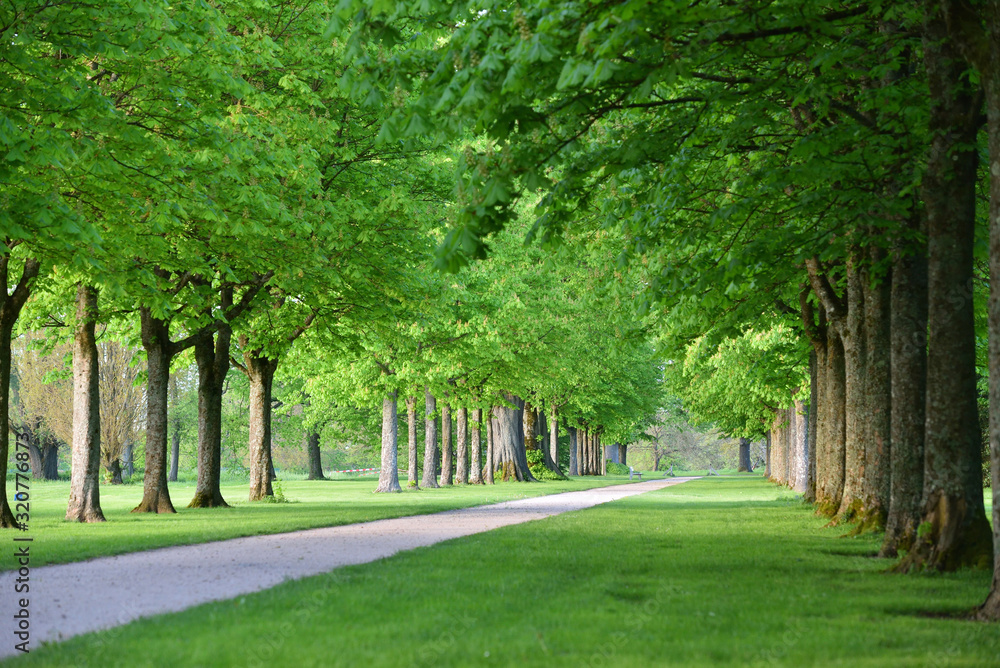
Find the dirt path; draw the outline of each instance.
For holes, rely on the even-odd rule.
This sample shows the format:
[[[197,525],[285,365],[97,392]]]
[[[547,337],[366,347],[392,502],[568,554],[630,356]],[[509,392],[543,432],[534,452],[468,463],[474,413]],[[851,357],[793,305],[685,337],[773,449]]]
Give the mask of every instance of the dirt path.
[[[284,581],[324,573],[341,566],[364,563],[391,556],[397,552],[585,508],[684,482],[695,478],[672,478],[544,496],[437,513],[271,535],[239,538],[210,543],[164,548],[30,570],[30,648],[37,648],[42,641],[62,640],[84,633],[114,627],[142,617],[181,610],[210,601],[228,599],[275,586]],[[0,618],[4,619],[0,657],[15,654],[14,617],[21,594],[14,594],[17,572],[0,573]]]

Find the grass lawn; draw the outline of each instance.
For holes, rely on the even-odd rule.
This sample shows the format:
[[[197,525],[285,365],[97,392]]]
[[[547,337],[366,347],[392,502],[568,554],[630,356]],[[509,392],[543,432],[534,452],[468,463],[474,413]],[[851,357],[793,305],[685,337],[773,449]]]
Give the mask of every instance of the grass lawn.
[[[108,522],[97,524],[81,524],[64,521],[69,491],[69,481],[32,481],[30,489],[30,534],[34,539],[32,566],[40,566],[172,545],[197,543],[242,536],[275,533],[441,511],[449,509],[628,482],[626,476],[573,478],[569,481],[551,481],[535,484],[499,483],[493,486],[465,486],[404,492],[400,494],[373,494],[378,481],[372,477],[330,481],[284,480],[280,483],[285,496],[291,503],[249,503],[247,483],[222,484],[222,495],[233,507],[229,509],[189,509],[184,507],[194,497],[194,481],[170,483],[171,497],[178,511],[177,515],[130,514],[142,498],[142,483],[101,487],[101,504]],[[0,559],[0,570],[11,570],[14,559],[10,550],[4,550]],[[8,480],[8,498],[13,501],[14,484]]]
[[[285,584],[268,591],[147,620],[36,650],[11,665],[172,666],[259,666],[458,665],[577,666],[684,665],[995,666],[1000,655],[1000,627],[952,618],[982,601],[989,586],[990,573],[969,571],[944,575],[898,576],[883,573],[890,562],[874,558],[876,537],[843,539],[787,492],[754,477],[713,477],[585,510],[414,550],[391,558]]]

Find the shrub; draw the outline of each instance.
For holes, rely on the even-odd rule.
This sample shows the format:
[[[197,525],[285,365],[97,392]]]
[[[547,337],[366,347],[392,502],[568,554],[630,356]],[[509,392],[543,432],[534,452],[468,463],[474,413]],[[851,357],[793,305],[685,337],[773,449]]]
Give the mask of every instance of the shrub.
[[[606,460],[606,473],[609,475],[628,475],[630,471],[629,467],[626,465]]]

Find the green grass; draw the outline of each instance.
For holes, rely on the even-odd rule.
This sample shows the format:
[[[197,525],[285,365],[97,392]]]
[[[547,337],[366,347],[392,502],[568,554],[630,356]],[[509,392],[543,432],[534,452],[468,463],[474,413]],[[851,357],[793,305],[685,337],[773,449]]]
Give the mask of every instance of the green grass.
[[[1000,654],[1000,628],[950,617],[980,603],[990,585],[988,572],[911,576],[885,575],[889,562],[873,558],[878,538],[843,539],[788,493],[757,478],[725,477],[701,480],[585,510],[414,550],[383,560],[285,584],[265,592],[142,621],[36,650],[13,665],[172,666],[482,665],[551,666],[743,665],[836,666],[991,666]]]
[[[412,490],[399,494],[373,494],[377,480],[371,477],[331,481],[283,480],[279,483],[289,503],[249,503],[247,483],[222,484],[223,497],[234,507],[227,509],[185,509],[194,495],[195,483],[191,481],[170,483],[171,498],[178,513],[174,515],[130,514],[142,497],[141,481],[137,484],[101,487],[101,505],[108,522],[96,524],[81,524],[64,521],[69,491],[69,481],[32,481],[30,489],[30,534],[34,539],[32,566],[60,563],[172,545],[198,543],[242,536],[275,533],[434,512],[513,499],[627,482],[627,476],[573,478],[569,481],[554,481],[535,484],[499,483],[493,486],[454,486],[449,488]],[[4,550],[0,559],[0,571],[13,568],[12,552]],[[8,482],[8,498],[13,499],[14,483]]]

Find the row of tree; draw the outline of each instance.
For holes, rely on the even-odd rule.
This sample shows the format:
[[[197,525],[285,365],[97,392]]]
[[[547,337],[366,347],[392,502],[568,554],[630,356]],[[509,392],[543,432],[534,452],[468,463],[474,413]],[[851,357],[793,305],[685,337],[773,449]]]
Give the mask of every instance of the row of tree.
[[[508,224],[519,202],[530,193],[543,192],[531,237],[549,240],[595,227],[619,230],[621,260],[640,268],[639,312],[656,312],[675,388],[693,380],[681,396],[733,422],[730,433],[751,438],[769,431],[776,412],[807,396],[815,415],[813,481],[806,493],[822,513],[872,529],[885,529],[884,555],[907,550],[899,570],[994,565],[994,588],[980,614],[996,619],[1000,606],[1000,515],[992,539],[984,511],[977,411],[977,286],[989,272],[990,416],[1000,415],[1000,292],[1000,3],[933,0],[907,6],[891,3],[768,2],[606,5],[572,1],[526,7],[514,4],[367,2],[342,3],[333,26],[350,26],[359,64],[350,81],[357,93],[379,83],[410,91],[417,101],[395,111],[382,128],[392,138],[409,138],[417,126],[434,125],[455,136],[471,130],[487,134],[492,146],[460,166],[459,218],[440,250],[439,263],[454,268],[484,254],[490,235]],[[779,336],[782,327],[790,339],[743,365],[755,382],[740,389],[725,384],[726,355],[760,337]],[[994,490],[1000,473],[1000,421],[992,420]],[[403,43],[408,47],[386,56],[386,47]],[[779,455],[771,464],[786,469],[788,459]],[[732,410],[711,408],[722,397]]]

